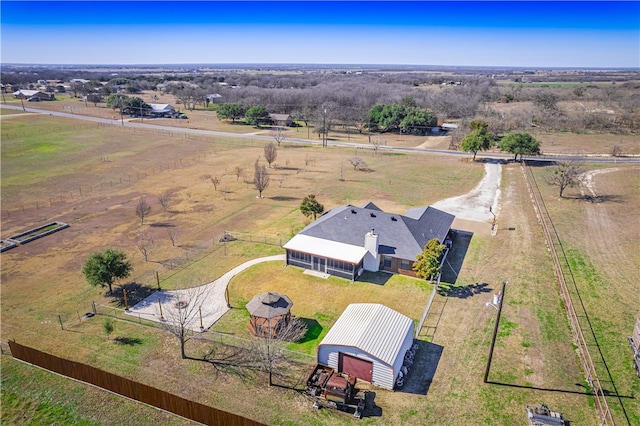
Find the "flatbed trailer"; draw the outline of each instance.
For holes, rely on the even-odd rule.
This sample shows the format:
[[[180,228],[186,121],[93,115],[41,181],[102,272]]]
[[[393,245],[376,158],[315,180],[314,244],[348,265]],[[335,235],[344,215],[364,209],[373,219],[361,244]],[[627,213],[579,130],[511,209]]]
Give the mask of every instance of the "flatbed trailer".
[[[640,318],[637,318],[634,330],[632,336],[628,336],[628,342],[632,351],[633,355],[633,367],[635,371],[638,378],[640,378]]]

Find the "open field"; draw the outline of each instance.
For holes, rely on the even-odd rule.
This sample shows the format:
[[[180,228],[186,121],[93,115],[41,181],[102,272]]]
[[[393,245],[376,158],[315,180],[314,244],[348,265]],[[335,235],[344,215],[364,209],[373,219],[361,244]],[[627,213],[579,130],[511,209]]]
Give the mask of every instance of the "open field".
[[[351,421],[330,411],[312,411],[308,401],[289,389],[267,388],[265,375],[236,368],[218,370],[208,363],[180,359],[178,341],[160,330],[118,320],[113,336],[128,337],[134,344],[117,344],[102,331],[103,316],[78,323],[77,317],[90,309],[90,301],[117,308],[124,300],[108,297],[85,283],[79,269],[91,251],[114,246],[126,251],[135,263],[133,277],[141,293],[153,290],[157,270],[163,288],[182,288],[209,281],[245,260],[279,251],[278,247],[236,242],[223,245],[214,239],[225,230],[242,231],[286,240],[307,223],[297,208],[305,194],[314,193],[327,209],[345,203],[361,204],[371,199],[383,209],[397,212],[468,192],[482,178],[483,165],[444,156],[360,154],[372,171],[356,173],[346,161],[354,151],[282,145],[264,199],[256,199],[257,191],[244,181],[252,177],[253,161],[262,154],[262,143],[221,138],[185,137],[179,133],[163,134],[43,116],[16,116],[2,122],[2,132],[13,136],[2,142],[2,237],[54,220],[71,224],[70,228],[2,254],[2,337],[108,370],[207,404],[272,424],[345,424]],[[376,402],[383,416],[365,419],[362,424],[522,424],[525,404],[543,402],[563,412],[573,424],[598,424],[590,398],[578,384],[583,381],[552,272],[550,261],[518,165],[504,166],[498,236],[475,232],[453,291],[437,297],[422,334],[426,350],[436,364],[425,395],[376,390]],[[606,356],[628,413],[639,413],[637,380],[633,380],[625,339],[637,313],[632,284],[637,276],[639,236],[624,231],[638,216],[638,171],[630,167],[594,177],[609,198],[599,205],[581,200],[555,200],[553,188],[544,188],[577,262],[583,268],[597,331],[610,345]],[[313,278],[281,265],[260,265],[234,278],[229,288],[233,309],[205,336],[213,341],[189,341],[186,352],[196,358],[215,346],[216,332],[230,334],[240,342],[247,337],[246,312],[240,308],[253,295],[268,290],[283,291],[292,298],[294,315],[317,321],[322,329],[312,340],[290,347],[311,363],[316,344],[350,301],[381,301],[417,320],[429,296],[430,285],[398,276],[382,284]],[[3,362],[3,375],[20,405],[43,399],[14,384],[26,376],[52,389],[53,403],[68,390],[39,371]],[[503,280],[508,280],[500,332],[488,385],[482,382],[496,310],[485,305]],[[127,424],[127,420],[95,411],[95,402],[72,401],[79,417],[101,424]],[[155,244],[146,263],[134,244],[140,232],[153,236]],[[135,205],[140,196],[146,196],[153,209],[143,226],[135,215]],[[173,192],[171,207],[163,213],[155,196],[167,191]],[[148,408],[131,404],[131,424],[149,413]],[[181,232],[175,248],[166,236],[167,228],[179,227]],[[119,407],[116,397],[95,396],[103,407]],[[614,318],[607,315],[616,299],[624,300]],[[471,292],[469,285],[487,283],[482,292]],[[613,253],[605,243],[615,235],[618,240]],[[585,241],[584,235],[600,235],[596,245]],[[208,177],[217,176],[221,182],[216,191]],[[606,284],[608,299],[597,287],[597,282]],[[292,386],[300,376],[282,377]],[[233,173],[237,166],[247,171],[244,177]],[[58,313],[69,328],[60,331]],[[575,229],[585,221],[590,233]],[[620,424],[626,424],[619,409],[615,414]],[[174,267],[188,257],[187,268]]]

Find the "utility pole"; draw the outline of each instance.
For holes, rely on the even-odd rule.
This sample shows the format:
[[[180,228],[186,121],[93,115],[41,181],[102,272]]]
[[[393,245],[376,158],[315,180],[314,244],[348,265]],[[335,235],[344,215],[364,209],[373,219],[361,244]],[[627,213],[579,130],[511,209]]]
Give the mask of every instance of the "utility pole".
[[[322,146],[325,147],[327,146],[327,137],[326,118],[327,110],[325,107],[323,110],[323,139]]]
[[[499,325],[503,303],[504,297],[505,288],[508,281],[503,281],[502,286],[501,292],[494,296],[493,302],[487,302],[486,306],[493,306],[498,311],[496,320],[491,344],[490,349],[489,356],[485,372],[483,382],[487,383],[489,373],[493,355]],[[498,306],[495,305],[498,304]]]

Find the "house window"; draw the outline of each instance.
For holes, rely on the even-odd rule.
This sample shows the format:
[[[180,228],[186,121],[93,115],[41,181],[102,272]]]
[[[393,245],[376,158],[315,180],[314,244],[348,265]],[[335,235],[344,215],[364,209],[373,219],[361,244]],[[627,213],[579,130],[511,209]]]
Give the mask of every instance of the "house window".
[[[383,268],[390,269],[391,267],[392,258],[389,256],[384,256],[383,259]]]
[[[311,256],[310,254],[294,251],[290,251],[290,257],[291,259],[303,261],[309,263],[311,262]]]
[[[334,269],[336,270],[348,272],[352,272],[353,270],[353,265],[349,263],[337,260],[332,259],[328,259],[327,264],[328,268]]]
[[[410,270],[411,268],[411,262],[408,260],[402,259],[401,262],[400,269],[405,270]]]

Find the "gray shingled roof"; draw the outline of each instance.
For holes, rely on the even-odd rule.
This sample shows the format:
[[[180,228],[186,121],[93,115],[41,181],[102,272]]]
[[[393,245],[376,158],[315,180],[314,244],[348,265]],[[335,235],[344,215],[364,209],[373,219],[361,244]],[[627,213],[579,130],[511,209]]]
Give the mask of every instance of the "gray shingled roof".
[[[273,292],[267,292],[256,296],[246,305],[248,312],[249,310],[250,315],[270,319],[282,315],[286,315],[290,310],[293,304],[288,296]]]
[[[418,209],[410,209],[407,216],[383,212],[376,207],[372,202],[362,207],[347,205],[334,208],[303,229],[300,234],[316,237],[363,247],[366,233],[374,229],[379,238],[379,253],[405,259],[415,259],[417,254],[421,253],[426,243],[433,238],[438,238],[442,243],[450,229],[455,216],[431,207],[422,207]]]

